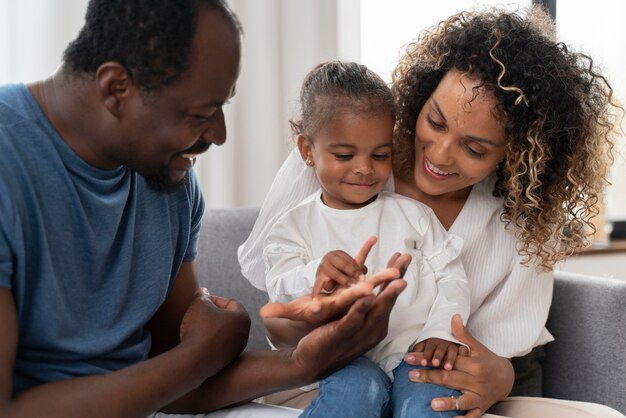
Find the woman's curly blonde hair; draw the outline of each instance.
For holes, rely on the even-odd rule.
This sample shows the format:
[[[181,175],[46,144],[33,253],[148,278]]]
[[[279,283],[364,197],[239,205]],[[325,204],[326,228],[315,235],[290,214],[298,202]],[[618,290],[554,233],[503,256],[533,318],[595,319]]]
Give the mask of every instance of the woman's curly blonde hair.
[[[448,71],[456,70],[482,80],[480,88],[493,95],[497,101],[496,114],[503,120],[507,141],[505,158],[496,169],[497,178],[493,194],[504,201],[502,219],[507,225],[513,224],[520,243],[518,249],[526,264],[535,259],[540,268],[548,270],[575,250],[588,245],[590,236],[596,231],[591,220],[599,213],[599,202],[607,182],[607,176],[612,160],[615,104],[611,87],[587,55],[570,51],[567,45],[554,41],[554,25],[543,9],[534,6],[524,15],[493,8],[457,14],[424,32],[408,46],[393,75],[393,91],[397,107],[397,119],[394,137],[394,173],[402,180],[413,182],[415,159],[414,139],[416,120],[423,106]]]

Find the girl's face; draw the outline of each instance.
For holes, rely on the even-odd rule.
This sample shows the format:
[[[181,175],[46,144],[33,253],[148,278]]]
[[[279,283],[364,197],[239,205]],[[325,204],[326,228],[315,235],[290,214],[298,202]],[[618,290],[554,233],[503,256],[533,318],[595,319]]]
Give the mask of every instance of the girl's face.
[[[322,199],[327,206],[337,209],[355,209],[365,206],[383,189],[391,172],[391,163],[392,141],[394,119],[390,113],[371,113],[361,114],[339,113],[310,140],[301,134],[298,139],[298,145],[303,159],[314,168],[322,189]]]
[[[503,122],[495,118],[496,99],[482,88],[473,99],[473,88],[481,83],[478,79],[470,78],[455,70],[450,70],[443,78],[418,115],[415,133],[415,149],[416,157],[414,178],[419,190],[427,195],[454,198],[466,196],[472,185],[480,182],[492,173],[505,155],[505,132]]]

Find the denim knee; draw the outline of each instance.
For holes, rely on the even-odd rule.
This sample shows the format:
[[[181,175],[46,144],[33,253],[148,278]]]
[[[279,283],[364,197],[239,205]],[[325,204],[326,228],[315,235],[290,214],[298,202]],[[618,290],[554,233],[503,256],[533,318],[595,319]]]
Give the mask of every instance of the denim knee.
[[[378,418],[387,414],[387,407],[389,402],[391,381],[384,371],[377,365],[365,357],[360,357],[351,363],[320,382],[320,391],[318,396],[305,410],[300,417],[365,417]]]
[[[408,371],[415,369],[428,369],[429,367],[412,366],[402,362],[394,371],[394,381],[391,393],[391,405],[392,413],[394,418],[420,418],[424,417],[433,418],[450,418],[460,415],[464,415],[464,411],[449,411],[441,412],[432,410],[431,405],[432,399],[439,397],[460,396],[461,392],[446,387],[428,383],[419,383],[413,382],[408,379]]]

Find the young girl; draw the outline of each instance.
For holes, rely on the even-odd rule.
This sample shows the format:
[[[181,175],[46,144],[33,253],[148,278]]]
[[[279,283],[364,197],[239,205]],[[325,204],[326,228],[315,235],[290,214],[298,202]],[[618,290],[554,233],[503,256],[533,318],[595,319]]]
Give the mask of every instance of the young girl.
[[[388,336],[368,354],[320,382],[320,393],[302,416],[330,417],[335,416],[376,417],[407,410],[414,416],[442,416],[432,411],[430,401],[433,397],[460,395],[455,390],[428,384],[417,386],[408,380],[409,366],[401,359],[416,342],[428,341],[435,365],[444,364],[451,370],[457,355],[458,342],[452,335],[450,327],[452,315],[459,313],[465,319],[469,312],[469,292],[459,256],[462,244],[460,238],[447,234],[430,208],[405,197],[383,190],[391,174],[392,142],[394,119],[394,106],[391,92],[382,79],[364,66],[354,63],[330,62],[316,67],[305,78],[301,92],[302,119],[292,123],[301,157],[319,181],[321,188],[283,215],[269,232],[262,255],[267,266],[266,289],[272,301],[287,302],[314,292],[314,297],[333,297],[368,273],[383,271],[395,253],[400,252],[410,255],[412,259],[405,273],[407,287],[391,312]],[[300,323],[266,320],[268,334],[275,345],[294,344],[312,328]],[[368,239],[372,235],[378,238],[376,245]]]

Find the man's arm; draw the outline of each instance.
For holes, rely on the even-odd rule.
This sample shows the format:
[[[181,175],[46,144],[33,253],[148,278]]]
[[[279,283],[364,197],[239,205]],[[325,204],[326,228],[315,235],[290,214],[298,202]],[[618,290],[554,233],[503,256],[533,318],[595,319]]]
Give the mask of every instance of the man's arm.
[[[181,273],[187,278],[177,282],[162,310],[151,325],[152,329],[158,329],[158,317],[170,309],[175,311],[185,305],[184,300],[194,300],[183,315],[184,331],[181,341],[168,350],[167,345],[177,338],[171,335],[175,321],[170,324],[164,323],[160,333],[155,334],[158,346],[163,351],[146,361],[118,371],[105,374],[71,379],[42,385],[22,392],[12,399],[12,372],[18,340],[15,307],[10,289],[0,289],[0,348],[0,415],[7,418],[39,416],[43,414],[49,417],[83,417],[86,413],[94,417],[143,417],[169,403],[165,410],[180,412],[204,412],[244,402],[275,391],[299,386],[313,382],[348,363],[371,348],[386,335],[389,314],[397,296],[405,287],[405,281],[396,280],[375,298],[371,296],[359,299],[343,318],[318,328],[301,340],[294,350],[248,353],[237,357],[245,342],[241,342],[241,326],[233,325],[245,318],[239,305],[233,301],[216,299],[217,306],[192,295],[193,268],[187,271],[188,264]],[[238,358],[234,361],[228,360],[228,356]],[[237,349],[223,349],[229,346]]]
[[[12,396],[12,378],[17,349],[18,337],[15,305],[10,289],[0,289],[0,416],[7,418],[40,416],[69,418],[89,416],[94,417],[144,417],[164,404],[177,398],[197,387],[207,375],[207,371],[197,365],[193,360],[199,357],[198,348],[191,344],[178,346],[173,350],[136,365],[111,373],[70,379],[41,385]]]
[[[70,418],[88,415],[92,417],[143,417],[195,389],[209,376],[213,375],[238,356],[246,345],[249,319],[242,307],[234,301],[223,303],[219,300],[220,307],[194,298],[195,290],[192,263],[184,263],[167,300],[151,325],[156,332],[154,356],[148,360],[118,371],[105,374],[70,379],[41,385],[12,396],[12,378],[18,343],[17,318],[11,289],[0,289],[0,416],[8,418],[41,416]],[[185,338],[178,344],[180,321],[188,306],[191,312],[198,313],[197,319],[188,324]],[[163,314],[167,309],[173,312],[174,320]]]
[[[344,366],[373,347],[386,336],[390,312],[398,296],[406,286],[405,280],[393,280],[376,296],[366,296],[358,299],[343,317],[318,327],[300,341],[295,349],[244,353],[216,375],[208,379],[198,388],[164,410],[168,412],[179,412],[183,410],[190,413],[194,413],[212,410],[249,401],[272,392],[301,386],[315,382],[332,372]]]

